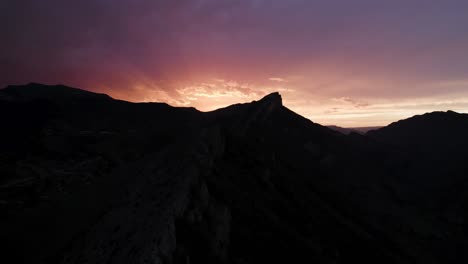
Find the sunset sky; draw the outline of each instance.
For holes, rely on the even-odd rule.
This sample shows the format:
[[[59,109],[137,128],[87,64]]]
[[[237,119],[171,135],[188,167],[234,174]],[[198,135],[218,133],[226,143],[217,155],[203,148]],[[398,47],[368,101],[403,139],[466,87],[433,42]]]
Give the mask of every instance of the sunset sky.
[[[38,82],[49,84],[61,84],[109,94],[115,98],[133,101],[162,101],[174,106],[191,106],[206,111],[240,102],[247,102],[258,99],[270,92],[279,91],[282,95],[284,105],[315,122],[327,125],[332,124],[348,127],[385,125],[402,118],[436,110],[468,112],[468,1],[464,0],[263,0],[82,0],[78,1],[58,0],[7,0],[0,2],[0,86]]]

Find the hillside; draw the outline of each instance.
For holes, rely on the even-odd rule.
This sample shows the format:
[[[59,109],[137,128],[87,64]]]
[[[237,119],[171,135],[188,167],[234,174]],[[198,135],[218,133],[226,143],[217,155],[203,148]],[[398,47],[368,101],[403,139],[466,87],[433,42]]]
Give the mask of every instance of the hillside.
[[[427,206],[407,193],[418,192],[419,184],[406,184],[421,158],[410,155],[386,135],[401,135],[410,132],[385,132],[385,128],[364,135],[352,134],[347,136],[315,123],[294,113],[283,105],[281,95],[274,93],[254,102],[235,105],[207,113],[191,108],[178,108],[156,103],[130,103],[113,99],[107,96],[67,87],[32,84],[0,89],[0,105],[4,127],[0,132],[0,178],[1,241],[9,263],[259,263],[311,262],[326,263],[450,263],[454,254],[461,260],[466,254],[461,249],[465,242],[459,231],[465,227],[464,194],[458,193],[450,199],[460,197],[460,203],[447,211]],[[459,180],[461,170],[449,172]],[[449,221],[458,221],[456,227]]]

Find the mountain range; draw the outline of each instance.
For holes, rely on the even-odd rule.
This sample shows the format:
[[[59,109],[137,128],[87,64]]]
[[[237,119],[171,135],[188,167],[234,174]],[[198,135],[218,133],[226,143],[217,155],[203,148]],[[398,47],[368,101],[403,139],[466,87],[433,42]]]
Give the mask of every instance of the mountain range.
[[[370,131],[375,130],[382,128],[382,126],[364,127],[353,127],[347,128],[334,125],[333,125],[326,126],[331,129],[339,132],[345,134],[356,133],[361,134],[365,134]]]
[[[306,263],[464,263],[468,261],[468,191],[468,115],[450,111],[429,113],[393,123],[388,126],[360,133],[342,133],[311,121],[284,107],[280,93],[272,93],[257,101],[235,105],[209,112],[201,112],[193,108],[176,108],[163,103],[130,103],[107,96],[61,85],[51,86],[32,83],[27,85],[6,87],[0,90],[0,112],[2,123],[0,131],[0,241],[3,263]]]

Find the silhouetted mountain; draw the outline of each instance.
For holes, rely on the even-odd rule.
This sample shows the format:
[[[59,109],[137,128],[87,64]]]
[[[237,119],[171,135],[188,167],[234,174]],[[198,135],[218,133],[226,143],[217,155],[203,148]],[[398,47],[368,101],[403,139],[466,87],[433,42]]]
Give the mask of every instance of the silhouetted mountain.
[[[327,127],[333,130],[341,133],[347,135],[354,132],[355,133],[356,133],[358,132],[352,129],[348,128],[346,128],[342,127],[333,125],[331,125],[327,126]]]
[[[468,197],[466,193],[468,186],[468,139],[466,135],[468,131],[468,115],[448,111],[429,113],[393,123],[387,127],[367,133],[368,137],[385,145],[385,148],[393,151],[395,156],[399,156],[404,161],[398,166],[393,166],[394,174],[392,185],[399,200],[407,206],[418,212],[420,220],[424,222],[421,226],[427,225],[427,230],[419,236],[430,243],[431,250],[438,256],[442,263],[458,263],[468,261],[467,256],[463,252],[463,248],[467,247],[467,220]]]
[[[326,127],[339,132],[343,134],[348,135],[352,133],[365,134],[370,131],[375,130],[382,128],[383,127],[364,127],[346,128],[343,127],[332,125]]]
[[[31,84],[24,86],[11,86],[0,91],[0,109],[4,125],[0,133],[0,235],[6,263],[292,263],[307,262],[330,263],[458,263],[466,261],[465,244],[467,196],[464,192],[465,157],[453,157],[452,163],[433,163],[429,178],[442,180],[428,180],[416,171],[430,156],[416,156],[406,150],[409,143],[401,143],[391,135],[406,135],[412,126],[412,119],[363,135],[354,133],[344,135],[300,116],[283,106],[281,96],[275,92],[260,100],[203,113],[191,108],[178,108],[156,103],[130,103],[113,99],[107,96],[66,87]],[[462,134],[465,115],[446,113],[458,116],[451,119],[448,134]],[[439,188],[446,178],[459,189]],[[434,141],[452,140],[432,135]],[[422,125],[416,125],[421,133],[427,132]],[[444,126],[446,121],[440,121],[436,126]],[[421,198],[437,194],[426,201]],[[445,156],[453,156],[448,148]],[[395,128],[399,132],[385,132]],[[428,201],[438,206],[427,206]],[[432,136],[418,138],[429,140]]]
[[[79,89],[69,87],[62,85],[56,85],[52,86],[35,83],[31,83],[23,86],[9,86],[3,89],[0,94],[0,99],[4,100],[13,101],[28,101],[41,99],[54,101],[58,103],[67,103],[71,101],[80,100],[108,100],[113,98],[105,94],[100,94],[87,91]]]
[[[468,131],[468,114],[461,114],[451,111],[446,112],[435,112],[417,116],[404,120],[399,121],[391,124],[387,127],[369,132],[368,135],[373,138],[382,142],[401,147],[413,152],[429,153],[445,155],[463,150],[466,154],[468,140],[466,136],[466,131]]]

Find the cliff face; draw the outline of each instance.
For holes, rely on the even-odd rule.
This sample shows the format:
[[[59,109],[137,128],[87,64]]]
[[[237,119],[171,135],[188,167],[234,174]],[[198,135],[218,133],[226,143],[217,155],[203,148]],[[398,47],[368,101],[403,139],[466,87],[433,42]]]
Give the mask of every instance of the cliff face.
[[[221,262],[227,260],[227,249],[229,242],[231,217],[229,208],[212,197],[203,176],[211,171],[219,147],[203,141],[185,141],[185,142],[163,150],[158,153],[137,161],[123,173],[132,178],[123,186],[119,186],[122,194],[95,221],[92,225],[74,240],[70,241],[70,245],[57,255],[55,261],[62,263],[184,263],[189,260]]]
[[[454,235],[457,230],[427,216],[435,213],[405,196],[407,183],[399,177],[411,171],[406,167],[410,161],[400,151],[372,137],[355,134],[346,136],[314,123],[294,113],[282,105],[281,95],[275,93],[253,103],[235,105],[208,113],[202,113],[190,108],[173,108],[164,104],[133,104],[73,89],[68,93],[66,87],[29,87],[19,93],[16,86],[0,93],[0,109],[10,125],[0,131],[0,211],[0,231],[2,246],[8,263],[279,263],[302,262],[337,263],[371,262],[386,263],[448,263],[448,253],[457,252],[463,241]],[[448,210],[460,227],[464,227],[463,202]],[[27,90],[43,88],[44,93],[34,94]],[[443,247],[443,242],[456,247]]]

